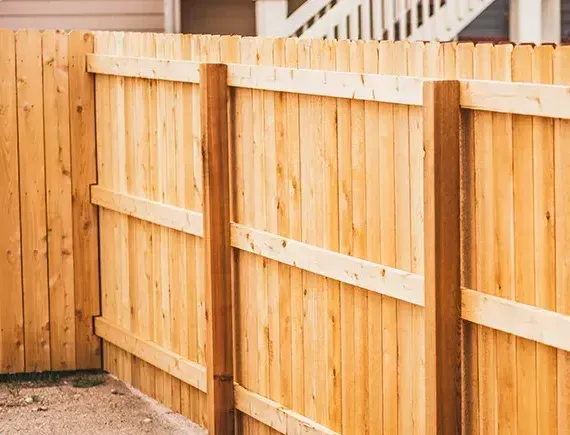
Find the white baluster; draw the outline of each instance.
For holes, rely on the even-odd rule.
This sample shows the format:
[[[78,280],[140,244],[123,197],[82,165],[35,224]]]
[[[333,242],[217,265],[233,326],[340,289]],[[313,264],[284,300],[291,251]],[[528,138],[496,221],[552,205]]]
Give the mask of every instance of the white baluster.
[[[383,39],[384,26],[383,23],[383,10],[381,0],[372,0],[372,35],[373,39],[379,40]]]
[[[388,40],[395,40],[395,21],[396,23],[395,15],[394,0],[384,0],[384,8],[385,26],[388,32]]]
[[[359,14],[358,7],[357,7],[350,13],[349,18],[349,37],[351,40],[355,40],[359,39],[360,35],[359,28]]]
[[[360,34],[361,39],[367,40],[371,39],[371,19],[370,0],[363,0],[360,7],[361,27],[361,36]]]
[[[430,6],[430,0],[422,0],[422,34],[421,36],[423,40],[427,40],[431,39],[431,29]]]
[[[410,0],[412,1],[409,1],[409,6],[411,9],[411,34],[415,34],[414,33],[418,28],[418,2],[414,0]]]
[[[399,39],[404,41],[407,37],[407,9],[406,0],[400,0],[399,3]]]

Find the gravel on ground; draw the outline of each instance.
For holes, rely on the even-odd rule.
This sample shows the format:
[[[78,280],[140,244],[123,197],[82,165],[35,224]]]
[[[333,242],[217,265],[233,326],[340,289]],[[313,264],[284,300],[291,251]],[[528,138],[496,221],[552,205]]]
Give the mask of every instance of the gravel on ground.
[[[128,386],[110,375],[102,373],[78,373],[70,375],[58,374],[11,376],[4,375],[0,377],[0,435],[32,434],[37,435],[127,435],[158,434],[171,435],[194,434],[205,435],[207,431],[182,416],[171,411],[151,398]]]

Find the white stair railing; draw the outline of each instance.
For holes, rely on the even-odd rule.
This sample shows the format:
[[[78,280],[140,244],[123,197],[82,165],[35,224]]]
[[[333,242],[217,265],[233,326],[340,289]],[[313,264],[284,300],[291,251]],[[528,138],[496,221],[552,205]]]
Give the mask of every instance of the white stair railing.
[[[394,40],[398,39],[423,40],[451,40],[495,0],[308,0],[284,21],[283,25],[274,32],[272,36],[297,36],[305,38],[372,39],[385,39]]]

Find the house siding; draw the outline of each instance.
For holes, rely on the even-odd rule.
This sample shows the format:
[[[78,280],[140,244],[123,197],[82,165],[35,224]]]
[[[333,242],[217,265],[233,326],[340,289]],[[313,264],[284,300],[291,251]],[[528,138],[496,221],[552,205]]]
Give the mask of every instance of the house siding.
[[[164,27],[163,0],[157,0],[1,0],[0,5],[0,28],[15,29],[23,28],[40,29],[62,29],[113,30],[136,31],[153,31],[162,32]]]
[[[182,30],[184,33],[203,34],[232,34],[246,36],[256,36],[255,17],[255,2],[251,0],[182,0],[181,4],[182,10]]]

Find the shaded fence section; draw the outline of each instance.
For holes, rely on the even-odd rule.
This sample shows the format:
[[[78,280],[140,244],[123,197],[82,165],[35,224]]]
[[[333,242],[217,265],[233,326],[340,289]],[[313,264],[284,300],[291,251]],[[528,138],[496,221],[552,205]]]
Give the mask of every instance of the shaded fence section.
[[[89,184],[96,184],[94,94],[93,81],[86,72],[85,55],[93,51],[93,34],[81,32],[54,32],[22,31],[16,32],[0,30],[0,174],[0,373],[101,368],[100,342],[93,332],[92,317],[99,314],[98,230],[97,209],[90,204]]]

